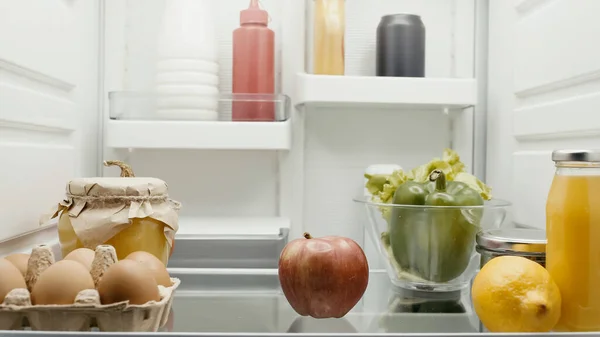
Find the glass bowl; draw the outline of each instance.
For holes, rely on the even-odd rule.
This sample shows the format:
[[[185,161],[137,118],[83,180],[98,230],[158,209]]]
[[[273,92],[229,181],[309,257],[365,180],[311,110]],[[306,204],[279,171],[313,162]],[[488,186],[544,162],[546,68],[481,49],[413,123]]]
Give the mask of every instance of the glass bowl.
[[[480,231],[500,227],[506,217],[510,203],[506,201],[495,199],[486,202],[481,206],[441,206],[399,205],[371,202],[369,197],[353,199],[365,207],[369,221],[366,225],[370,236],[383,259],[388,273],[393,284],[402,288],[423,291],[437,291],[446,292],[459,290],[467,286],[478,268],[479,261],[475,248],[476,233]]]

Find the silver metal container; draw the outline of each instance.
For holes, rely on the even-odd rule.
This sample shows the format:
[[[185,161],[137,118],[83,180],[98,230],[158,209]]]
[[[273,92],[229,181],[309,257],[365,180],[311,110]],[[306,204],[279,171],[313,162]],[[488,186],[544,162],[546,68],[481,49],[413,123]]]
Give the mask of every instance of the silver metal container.
[[[510,228],[508,229],[495,229],[478,233],[476,239],[477,244],[476,249],[481,254],[480,268],[493,258],[506,255],[519,256],[525,257],[534,261],[545,267],[546,253],[546,233],[542,230]]]

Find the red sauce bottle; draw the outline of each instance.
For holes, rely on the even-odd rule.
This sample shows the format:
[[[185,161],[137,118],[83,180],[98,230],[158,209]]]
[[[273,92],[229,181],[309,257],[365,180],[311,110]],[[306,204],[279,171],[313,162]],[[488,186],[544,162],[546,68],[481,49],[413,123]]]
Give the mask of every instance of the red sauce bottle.
[[[268,26],[269,14],[258,7],[258,0],[251,0],[248,9],[240,11],[240,27],[233,32],[233,94],[264,94],[273,95],[275,91],[275,34]],[[235,99],[232,105],[232,121],[275,121],[275,106],[273,101],[269,101],[266,96],[258,100]]]

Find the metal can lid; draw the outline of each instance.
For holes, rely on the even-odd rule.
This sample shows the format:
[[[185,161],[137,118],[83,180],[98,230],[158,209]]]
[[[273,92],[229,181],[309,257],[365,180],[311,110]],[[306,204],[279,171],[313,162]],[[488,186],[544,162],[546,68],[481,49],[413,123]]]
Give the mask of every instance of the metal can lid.
[[[600,149],[585,150],[581,149],[565,149],[561,150],[556,150],[552,152],[552,160],[555,162],[562,162],[566,161],[579,162],[600,162]]]
[[[546,239],[546,232],[542,230],[513,228],[507,228],[503,229],[497,229],[485,231],[478,233],[476,238],[477,246],[485,250],[501,252],[513,252],[539,254],[545,254],[547,240]]]
[[[406,19],[421,20],[421,16],[417,14],[405,12],[398,12],[400,13],[388,14],[384,15],[380,18],[383,20],[396,19]]]

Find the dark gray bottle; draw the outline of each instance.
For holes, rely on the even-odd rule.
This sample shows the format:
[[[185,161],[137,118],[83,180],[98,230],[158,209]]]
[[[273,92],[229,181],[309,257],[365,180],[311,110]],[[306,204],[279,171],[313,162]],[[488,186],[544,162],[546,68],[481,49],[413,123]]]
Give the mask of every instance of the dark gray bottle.
[[[377,28],[376,51],[376,76],[383,76],[408,77],[425,77],[425,50],[426,36],[425,27],[419,15],[410,14],[393,14],[383,16]]]

